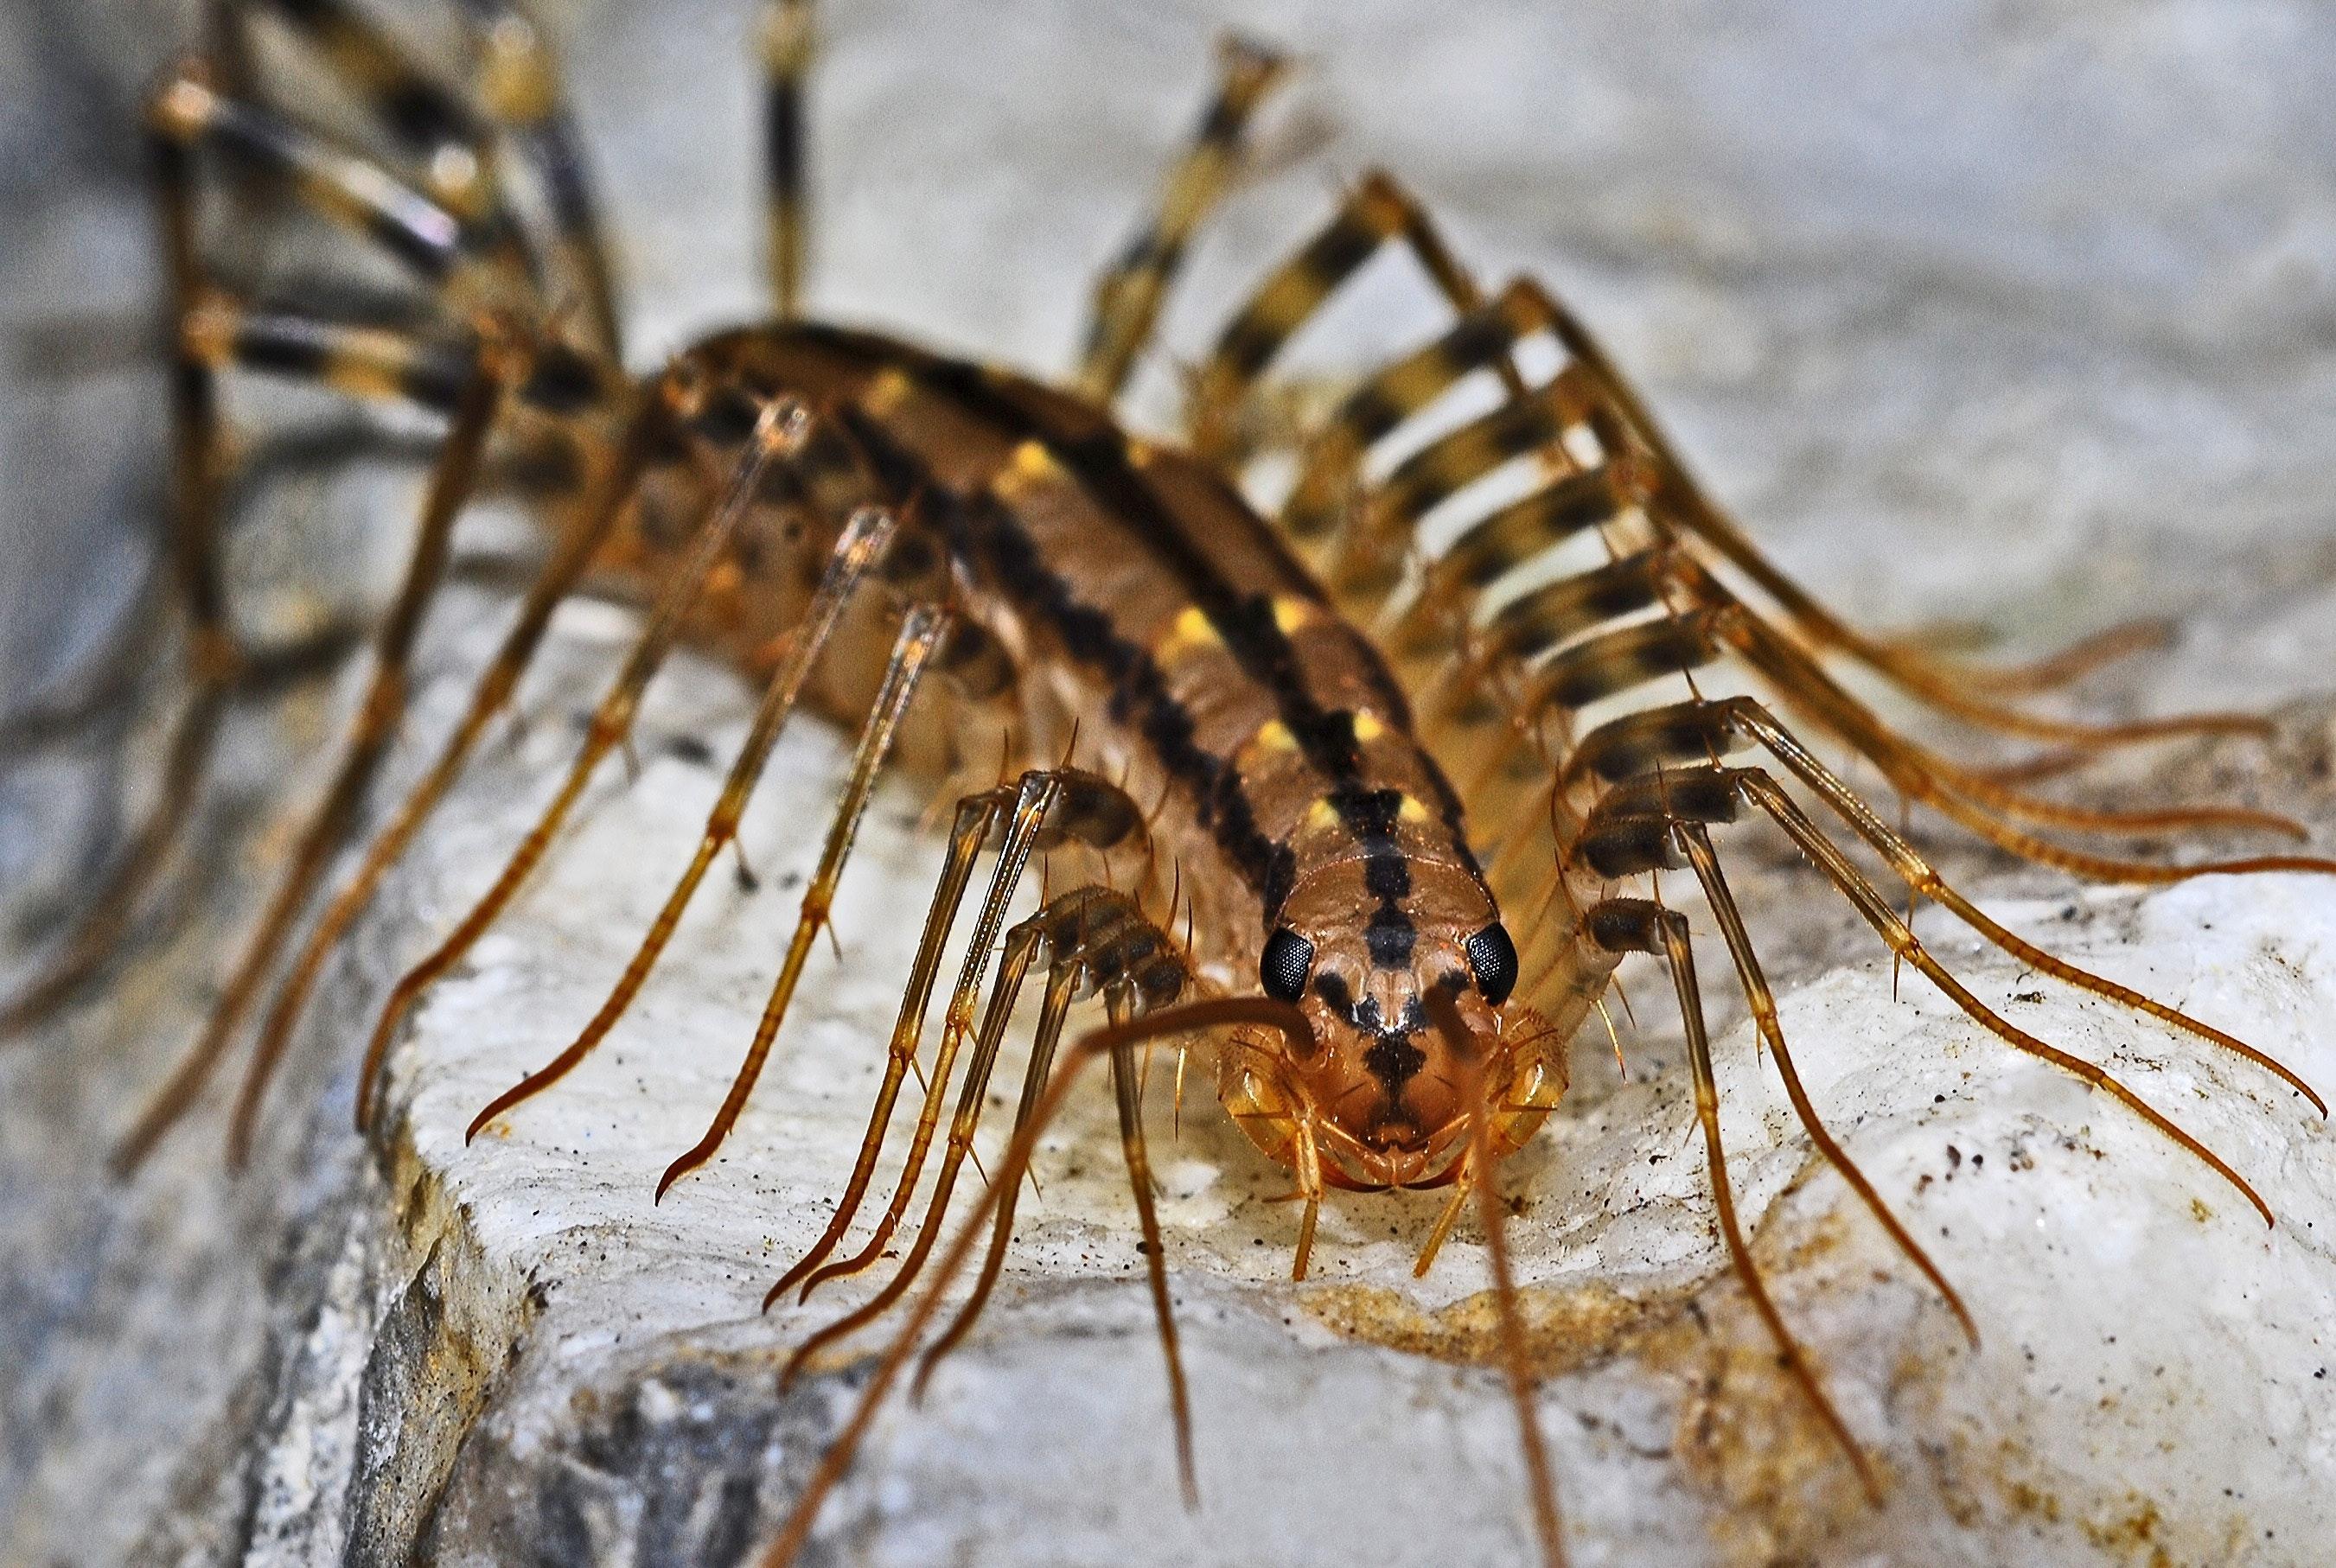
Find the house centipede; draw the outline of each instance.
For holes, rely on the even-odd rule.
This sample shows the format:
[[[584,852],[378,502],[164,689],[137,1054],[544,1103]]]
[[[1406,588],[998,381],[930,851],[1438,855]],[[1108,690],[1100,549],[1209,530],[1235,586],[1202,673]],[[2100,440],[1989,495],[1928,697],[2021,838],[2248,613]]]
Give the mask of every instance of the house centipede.
[[[1535,1532],[1546,1561],[1564,1560],[1559,1482],[1543,1455],[1508,1261],[1499,1172],[1565,1095],[1568,1048],[1630,954],[1662,966],[1686,1029],[1698,1125],[1724,1247],[1789,1377],[1869,1493],[1880,1481],[1755,1267],[1733,1207],[1691,928],[1656,878],[1691,877],[1807,1136],[1975,1340],[1962,1299],[1829,1133],[1803,1089],[1713,830],[1755,817],[1777,829],[1889,948],[1990,1033],[2115,1098],[2271,1219],[2247,1179],[2116,1076],[2020,1030],[1957,982],[1843,846],[1862,845],[1904,886],[2024,965],[2246,1058],[2326,1111],[2289,1069],[2211,1025],[2051,956],[1964,900],[1803,737],[1857,757],[1898,793],[2009,853],[2084,878],[2130,882],[2336,866],[2296,852],[2172,863],[2115,857],[2040,834],[2302,831],[2274,813],[2217,804],[2124,811],[2069,805],[1912,738],[1838,676],[1852,666],[1932,713],[2079,759],[2167,735],[2263,732],[2252,717],[2214,714],[2107,725],[2045,718],[2019,704],[2147,640],[2119,632],[2021,668],[1977,669],[1861,633],[1800,589],[1701,488],[1650,411],[1577,316],[1531,277],[1485,289],[1394,176],[1368,173],[1236,308],[1191,380],[1184,427],[1170,441],[1135,435],[1113,414],[1196,235],[1242,177],[1252,121],[1289,68],[1270,47],[1228,41],[1215,93],[1146,222],[1099,284],[1083,362],[1056,384],[805,317],[808,0],[774,0],[764,17],[774,319],[705,339],[645,375],[627,371],[617,291],[574,130],[539,33],[501,0],[462,0],[478,50],[471,91],[447,89],[345,0],[240,0],[153,95],[149,129],[176,332],[168,559],[187,626],[186,696],[167,742],[159,799],[44,972],[0,1010],[5,1033],[46,1018],[101,973],[200,794],[226,712],[304,648],[246,648],[233,631],[219,543],[224,376],[270,375],[434,412],[446,421],[404,583],[375,635],[375,669],[340,764],[200,1035],[118,1148],[127,1172],[182,1117],[256,1022],[227,1137],[237,1164],[322,969],[505,708],[562,600],[613,581],[643,609],[641,628],[550,805],[468,915],[396,985],[365,1047],[355,1115],[370,1122],[404,1018],[517,896],[676,648],[709,652],[760,687],[760,705],[696,852],[607,999],[571,1044],[477,1112],[472,1134],[554,1086],[616,1028],[722,853],[786,723],[808,706],[851,729],[853,760],[772,989],[729,1092],[656,1193],[706,1165],[733,1128],[782,1032],[879,778],[910,765],[973,779],[1008,735],[1007,765],[946,812],[945,852],[859,1155],[828,1228],[764,1300],[872,1269],[936,1167],[915,1242],[881,1291],[794,1349],[786,1370],[916,1296],[846,1429],[764,1560],[792,1562],[867,1425],[982,1247],[970,1294],[922,1354],[919,1379],[970,1330],[999,1277],[1037,1140],[1094,1063],[1107,1066],[1164,1359],[1183,1485],[1197,1496],[1192,1434],[1142,1115],[1140,1053],[1203,1040],[1225,1110],[1302,1200],[1292,1275],[1307,1276],[1319,1208],[1332,1193],[1449,1189],[1416,1264],[1423,1276],[1473,1203],[1487,1244]],[[398,727],[415,639],[449,570],[456,525],[501,450],[530,452],[563,478],[539,498],[548,552],[462,719],[311,919]],[[200,206],[227,173],[272,184],[403,268],[434,306],[425,326],[260,306],[208,267]],[[1378,256],[1407,258],[1449,310],[1441,332],[1357,380],[1308,428],[1280,429],[1267,412],[1285,349]],[[381,160],[270,104],[234,38],[269,14],[367,105],[396,157]],[[953,1235],[944,1229],[1017,999],[1037,979],[1039,1016],[1007,1154]],[[866,1238],[844,1257],[912,1072],[923,1081],[903,1170]],[[925,1056],[944,950],[978,887],[969,944]],[[1404,439],[1475,387],[1493,406],[1406,449]],[[1749,677],[1765,695],[1706,696],[1707,666]],[[1522,492],[1470,512],[1476,487],[1523,472]],[[1270,509],[1250,499],[1274,459],[1294,475]],[[1093,997],[1106,1020],[1064,1045],[1075,1005]],[[1012,918],[1042,859],[1050,882],[1036,913]]]

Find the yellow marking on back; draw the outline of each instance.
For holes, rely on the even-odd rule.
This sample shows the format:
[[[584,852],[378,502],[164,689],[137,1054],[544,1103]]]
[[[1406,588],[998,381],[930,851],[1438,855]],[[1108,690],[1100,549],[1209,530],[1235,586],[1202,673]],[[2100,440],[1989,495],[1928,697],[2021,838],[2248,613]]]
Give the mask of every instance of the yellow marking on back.
[[[1430,813],[1426,805],[1416,798],[1406,794],[1402,798],[1397,814],[1399,822],[1416,825],[1425,823],[1430,820]]]
[[[1358,744],[1368,744],[1379,738],[1387,733],[1387,726],[1377,716],[1367,710],[1356,710],[1351,716],[1352,733]]]
[[[1241,749],[1245,752],[1253,747],[1280,753],[1293,752],[1298,749],[1297,738],[1288,726],[1278,718],[1268,722],[1260,727]]]
[[[1062,476],[1063,471],[1044,442],[1034,438],[1023,441],[1014,448],[1007,466],[992,482],[991,490],[1002,498],[1011,500],[1048,481]]]
[[[1321,609],[1311,600],[1292,595],[1278,595],[1273,598],[1271,606],[1276,626],[1284,636],[1291,635],[1320,619]]]
[[[1222,647],[1222,640],[1215,627],[1199,607],[1192,605],[1180,613],[1153,648],[1154,659],[1165,667],[1180,657],[1203,648]]]
[[[881,417],[891,414],[908,399],[914,390],[914,380],[909,374],[896,366],[888,366],[878,373],[871,381],[861,401],[866,412]]]
[[[1340,827],[1344,822],[1341,813],[1328,797],[1317,800],[1309,810],[1303,825],[1309,831],[1323,832]]]

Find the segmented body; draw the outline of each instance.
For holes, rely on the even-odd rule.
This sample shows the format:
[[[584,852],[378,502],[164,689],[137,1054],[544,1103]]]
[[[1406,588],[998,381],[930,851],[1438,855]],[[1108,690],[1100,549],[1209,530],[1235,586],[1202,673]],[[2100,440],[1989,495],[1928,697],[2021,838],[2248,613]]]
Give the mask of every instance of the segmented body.
[[[1362,180],[1302,248],[1262,280],[1194,375],[1182,440],[1141,440],[1111,412],[1185,247],[1238,163],[1247,121],[1280,70],[1269,52],[1229,46],[1217,97],[1161,204],[1101,287],[1089,355],[1072,390],[793,317],[802,265],[800,79],[809,54],[807,8],[782,0],[769,11],[774,260],[782,319],[696,345],[662,372],[628,380],[618,356],[618,316],[549,71],[517,15],[480,0],[490,120],[538,162],[556,232],[532,240],[482,171],[487,131],[331,0],[277,0],[427,172],[405,183],[227,94],[213,63],[191,63],[158,93],[152,115],[178,328],[172,549],[189,621],[192,694],[172,748],[155,824],[60,959],[0,1020],[21,1024],[68,996],[102,958],[198,786],[219,714],[260,659],[234,645],[216,541],[222,461],[216,377],[230,369],[419,404],[451,419],[408,577],[380,634],[378,672],[326,800],[225,990],[210,1027],[123,1145],[131,1164],[192,1102],[257,998],[365,795],[404,703],[404,664],[496,439],[555,456],[546,563],[436,762],[314,924],[261,1030],[233,1125],[239,1153],[295,1018],[325,960],[514,690],[554,608],[594,581],[639,604],[644,625],[560,788],[479,905],[398,985],[376,1027],[360,1081],[360,1125],[375,1107],[398,1026],[414,999],[469,950],[546,854],[592,770],[623,744],[657,666],[679,642],[714,653],[764,689],[742,752],[696,852],[632,961],[575,1044],[482,1109],[472,1132],[556,1083],[618,1026],[716,856],[791,714],[820,707],[858,735],[850,777],[759,1028],[730,1093],[697,1146],[672,1164],[666,1185],[704,1164],[735,1122],[777,1038],[869,796],[887,762],[907,760],[960,781],[947,852],[857,1164],[825,1234],[771,1292],[871,1267],[902,1222],[963,1058],[959,1099],[916,1242],[875,1298],[797,1351],[807,1353],[887,1311],[934,1256],[1014,1001],[1042,970],[1045,997],[1015,1138],[770,1560],[786,1561],[988,1221],[991,1246],[973,1296],[930,1355],[957,1342],[996,1281],[1037,1136],[1090,1058],[1109,1060],[1190,1488],[1193,1468],[1133,1051],[1150,1037],[1212,1031],[1227,1111],[1271,1159],[1292,1168],[1306,1217],[1297,1273],[1326,1189],[1451,1185],[1452,1199],[1419,1255],[1423,1271],[1470,1195],[1480,1201],[1545,1556],[1563,1554],[1503,1240],[1498,1172],[1566,1087],[1567,1046],[1633,951],[1663,961],[1679,999],[1721,1237],[1786,1367],[1872,1489],[1860,1449],[1768,1298],[1733,1213],[1689,927],[1650,878],[1669,869],[1693,877],[1810,1139],[1970,1328],[1937,1270],[1825,1130],[1802,1086],[1708,830],[1748,808],[1772,819],[1893,951],[2014,1047],[2104,1089],[2223,1176],[2269,1216],[2245,1181],[2113,1076],[2022,1032],[1960,987],[1835,840],[1845,833],[1897,878],[2033,967],[2299,1079],[2253,1049],[2153,1000],[2051,958],[1964,901],[1760,700],[1707,697],[1695,671],[1723,660],[1758,680],[1805,728],[1871,762],[1900,791],[2015,853],[2088,875],[2166,881],[2209,872],[2333,867],[2287,854],[2176,866],[2084,852],[2029,832],[2238,828],[2298,832],[2280,818],[2224,806],[2110,812],[2028,794],[1903,735],[1833,676],[1858,663],[1918,704],[2076,754],[2184,730],[2261,727],[2206,715],[2118,726],[2048,720],[1999,699],[2069,679],[2110,646],[2012,673],[1963,670],[1852,630],[1777,571],[1702,492],[1619,371],[1578,321],[1530,279],[1485,297],[1390,179]],[[434,334],[265,310],[232,297],[207,275],[193,198],[198,151],[256,163],[414,270],[445,307]],[[1375,254],[1406,252],[1450,307],[1451,324],[1418,348],[1358,379],[1328,417],[1279,443],[1258,418],[1260,394],[1287,344]],[[924,1036],[943,953],[977,863],[994,851],[902,1174],[871,1240],[829,1262],[853,1223]],[[1251,459],[1278,443],[1295,480],[1270,517],[1244,493]],[[1072,1003],[1100,991],[1111,1019],[1048,1077]],[[539,275],[565,269],[591,307],[572,343],[555,323]],[[1406,432],[1475,391],[1489,406],[1406,445]],[[1046,858],[1052,897],[1010,921],[1034,857]],[[1521,368],[1529,344],[1559,367],[1537,380]],[[1839,825],[1818,824],[1771,768]]]

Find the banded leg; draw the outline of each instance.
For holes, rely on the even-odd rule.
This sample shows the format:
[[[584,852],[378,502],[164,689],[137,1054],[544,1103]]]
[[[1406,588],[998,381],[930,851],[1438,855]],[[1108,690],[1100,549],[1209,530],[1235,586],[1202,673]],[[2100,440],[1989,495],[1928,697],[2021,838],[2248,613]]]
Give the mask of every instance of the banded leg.
[[[765,78],[764,131],[765,175],[768,187],[768,246],[774,300],[781,318],[793,318],[801,307],[808,209],[806,181],[805,82],[817,44],[811,0],[764,0],[760,43]]]
[[[476,229],[429,194],[400,180],[369,159],[268,111],[228,98],[215,88],[203,61],[187,61],[156,93],[148,115],[154,134],[185,152],[204,147],[286,180],[314,209],[364,238],[433,287],[484,288],[486,272],[498,263]],[[166,199],[184,200],[190,192],[166,190]]]
[[[1769,1295],[1738,1224],[1721,1137],[1717,1086],[1687,920],[1679,913],[1641,899],[1611,899],[1589,910],[1585,930],[1596,943],[1610,953],[1645,952],[1664,959],[1670,972],[1686,1035],[1694,1083],[1696,1115],[1704,1142],[1717,1221],[1734,1270],[1776,1347],[1779,1359],[1856,1472],[1871,1502],[1881,1505],[1880,1484],[1868,1458],[1826,1393],[1814,1367]]]
[[[1066,895],[1010,930],[952,1124],[943,1164],[914,1247],[891,1281],[871,1301],[813,1334],[787,1359],[780,1378],[783,1389],[818,1349],[875,1320],[905,1294],[941,1236],[950,1194],[978,1125],[1000,1040],[1033,959],[1045,951],[1049,964],[1046,1000],[1023,1094],[1018,1129],[1046,1078],[1063,1018],[1076,987],[1087,983],[1102,989],[1114,1027],[1177,998],[1190,981],[1183,963],[1163,934],[1125,896],[1087,887]],[[1141,1111],[1141,1076],[1130,1045],[1113,1052],[1112,1071],[1124,1159],[1136,1202],[1150,1286],[1168,1375],[1182,1483],[1189,1505],[1198,1505],[1189,1405],[1166,1280]],[[1016,1193],[1001,1198],[989,1251],[976,1294],[927,1358],[927,1368],[969,1327],[1002,1264]]]
[[[2092,833],[2239,827],[2304,836],[2302,824],[2275,813],[2212,803],[2131,810],[2085,808],[2029,795],[1956,765],[1899,735],[1837,684],[1823,667],[1673,546],[1660,544],[1592,571],[1558,579],[1509,600],[1474,635],[1470,653],[1454,665],[1449,689],[1482,700],[1484,667],[1504,664],[1518,674],[1515,706],[1528,716],[1560,708],[1572,712],[1649,680],[1692,671],[1732,650],[1790,705],[1874,762],[1906,792],[2017,853],[2037,843],[2000,819],[2036,821]],[[2115,861],[2042,845],[2084,874],[2166,881],[2208,869]],[[2336,869],[2336,864],[2292,856],[2208,864],[2214,869]],[[1666,613],[1604,629],[1605,624],[1648,609]],[[1514,726],[1509,750],[1533,730]]]
[[[404,714],[408,665],[423,618],[451,558],[453,528],[470,496],[485,446],[501,407],[511,371],[492,357],[482,359],[461,395],[446,443],[430,484],[405,579],[377,638],[375,669],[326,794],[310,814],[285,872],[216,1003],[205,1028],[122,1145],[120,1158],[133,1165],[200,1092],[228,1046],[326,867],[352,828],[367,787]],[[240,1168],[248,1149],[252,1118],[277,1057],[267,1049],[255,1056],[231,1124],[228,1146],[230,1168]]]
[[[1913,893],[1940,905],[1985,940],[2021,963],[2178,1028],[2252,1062],[2276,1075],[2309,1101],[2324,1119],[2330,1112],[2323,1099],[2293,1071],[2260,1050],[2181,1011],[2059,959],[2020,938],[1984,914],[1942,879],[1903,836],[1888,827],[1871,808],[1755,702],[1734,698],[1735,720],[1890,864]]]
[[[717,803],[709,816],[696,852],[608,998],[574,1042],[548,1064],[495,1098],[474,1117],[465,1135],[472,1137],[494,1118],[557,1082],[587,1057],[617,1024],[647,978],[715,858],[735,839],[747,801],[799,700],[815,659],[829,640],[869,569],[891,541],[897,521],[891,511],[869,506],[855,514],[840,537],[807,612],[768,685]],[[753,460],[735,495],[740,511],[752,502],[764,462]],[[758,431],[757,451],[765,459],[775,451],[773,442]]]
[[[1013,1229],[1019,1195],[1019,1183],[1000,1192],[993,1182],[992,1188],[998,1193],[989,1243],[979,1272],[967,1300],[921,1359],[912,1396],[920,1398],[935,1366],[970,1332],[1000,1277]],[[1014,1125],[1017,1138],[1030,1122],[1046,1087],[1066,1016],[1085,975],[1076,963],[1058,963],[1050,967]]]
[[[346,0],[223,0],[213,8],[215,49],[239,76],[238,89],[253,86],[246,32],[251,14],[262,5],[280,18],[365,112],[431,197],[476,229],[500,266],[518,283],[532,287],[535,267],[497,180],[490,124],[471,103],[417,63],[394,38]]]
[[[997,1051],[1029,970],[1041,959],[1047,966],[1046,1000],[1022,1097],[1023,1116],[1044,1084],[1065,1014],[1075,995],[1086,989],[1100,989],[1116,1018],[1173,1001],[1190,981],[1183,961],[1168,939],[1126,895],[1089,885],[1062,895],[1007,932],[998,976],[975,1037],[975,1048],[951,1124],[942,1165],[915,1244],[896,1275],[871,1301],[817,1332],[790,1358],[781,1377],[789,1381],[817,1349],[875,1320],[904,1293],[939,1241],[953,1186],[978,1125]],[[1123,1115],[1123,1148],[1133,1139],[1133,1170],[1144,1164],[1140,1120],[1131,1128]],[[1138,1206],[1148,1210],[1150,1191],[1147,1170]],[[1157,1257],[1155,1228],[1146,1222],[1147,1243]],[[1014,1201],[1009,1194],[999,1213],[1009,1215]],[[996,1258],[984,1274],[994,1281]],[[1173,1361],[1173,1326],[1167,1327]]]
[[[521,10],[501,0],[463,0],[479,52],[479,92],[487,113],[540,180],[551,227],[550,260],[557,274],[572,279],[580,291],[595,348],[611,363],[621,363],[623,347],[613,276],[599,212],[575,124],[561,93],[558,70],[540,27]]]
[[[1286,73],[1287,62],[1280,54],[1233,35],[1221,41],[1219,86],[1188,147],[1169,175],[1155,217],[1132,239],[1095,287],[1084,357],[1074,384],[1083,395],[1105,407],[1116,398],[1153,330],[1161,306],[1198,228],[1230,190],[1242,158],[1249,123],[1262,101]]]
[[[180,351],[171,356],[169,384],[171,471],[166,550],[188,621],[186,660],[190,691],[173,726],[156,800],[150,804],[73,930],[37,976],[0,1008],[0,1038],[18,1034],[51,1014],[94,974],[113,951],[195,811],[209,767],[219,726],[244,661],[229,621],[219,545],[220,473],[218,387],[211,370]],[[146,139],[152,175],[161,196],[161,239],[170,309],[175,320],[191,308],[200,280],[190,157],[184,145],[158,131]]]
[[[881,1316],[907,1291],[938,1241],[962,1164],[971,1150],[998,1049],[1017,997],[1046,936],[1044,913],[1017,925],[1007,933],[993,989],[975,1037],[975,1047],[949,1131],[943,1158],[914,1244],[895,1274],[868,1302],[811,1334],[784,1362],[780,1376],[781,1388],[788,1388],[805,1363],[823,1347],[854,1332]],[[1057,964],[1073,977],[1076,969]]]
[[[249,307],[221,292],[205,289],[184,318],[178,332],[181,353],[210,372],[235,369],[317,385],[365,402],[400,402],[433,412],[452,414],[480,348],[475,336],[413,332],[386,323]],[[515,402],[547,416],[566,417],[608,406],[622,398],[627,381],[614,363],[548,338],[530,346],[524,370],[511,388]]]
[[[2241,808],[2201,804],[2123,813],[2071,807],[2025,796],[1952,765],[1903,739],[1814,665],[1760,627],[1755,618],[1738,609],[1721,612],[1708,624],[1774,686],[1778,696],[1868,756],[1903,792],[2010,852],[2093,880],[2164,882],[2207,874],[2289,871],[2336,873],[2336,861],[2307,855],[2266,855],[2175,865],[2103,856],[2040,839],[2009,825],[2001,817],[2024,817],[2092,832],[2117,832],[2217,824],[2251,826],[2302,837],[2306,830],[2290,819]]]
[[[1306,447],[1303,464],[1282,511],[1282,525],[1301,541],[1319,538],[1347,520],[1331,576],[1365,614],[1377,610],[1397,579],[1420,519],[1445,501],[1516,458],[1539,452],[1552,477],[1540,492],[1477,521],[1453,551],[1464,557],[1447,570],[1440,559],[1398,622],[1412,643],[1451,643],[1465,622],[1465,592],[1576,531],[1609,524],[1638,507],[1714,550],[1776,599],[1796,636],[1872,667],[1926,705],[1969,724],[2023,736],[2098,746],[2195,731],[2260,733],[2261,722],[2236,715],[2206,715],[2118,726],[2086,726],[2049,720],[1971,696],[1968,688],[1991,684],[2000,690],[2058,684],[2136,642],[2121,631],[2032,669],[1946,682],[1908,677],[1920,657],[1884,656],[1787,580],[1702,496],[1601,349],[1568,310],[1534,282],[1521,278],[1455,323],[1442,337],[1384,367],[1356,388]],[[1480,371],[1513,371],[1514,351],[1533,338],[1548,337],[1568,360],[1552,379],[1529,391],[1513,382],[1508,404],[1414,453],[1376,486],[1361,487],[1361,463],[1377,443]],[[1602,481],[1585,481],[1572,433],[1577,428],[1599,448]]]
[[[787,1011],[818,933],[828,927],[836,891],[868,799],[927,665],[950,627],[948,612],[930,604],[914,609],[903,621],[871,715],[857,742],[849,777],[816,870],[801,901],[797,921],[780,970],[746,1057],[711,1125],[697,1144],[673,1162],[660,1178],[655,1196],[659,1200],[676,1181],[712,1158],[744,1109]]]
[[[790,404],[765,408],[727,491],[667,579],[627,661],[596,709],[582,746],[553,799],[484,895],[450,936],[394,987],[369,1042],[356,1087],[359,1129],[369,1126],[376,1082],[391,1038],[413,1004],[476,943],[531,873],[599,764],[628,736],[642,693],[681,635],[684,619],[754,498],[762,475],[802,438],[806,418]],[[353,917],[455,776],[495,712],[510,698],[556,607],[589,562],[589,547],[564,555],[546,572],[438,761],[371,849],[354,882],[326,917],[325,928]],[[602,539],[632,500],[645,471],[676,415],[677,383],[668,375],[645,400],[629,422],[618,458],[600,485],[583,539]],[[303,974],[322,957],[314,945],[298,968]]]
[[[861,1271],[877,1260],[903,1217],[939,1121],[946,1087],[956,1056],[972,1028],[978,988],[1005,920],[1006,910],[1034,852],[1073,840],[1103,853],[1127,842],[1143,831],[1141,810],[1113,784],[1076,769],[1027,772],[1016,787],[1011,805],[1001,813],[1005,833],[988,891],[977,913],[971,940],[948,1007],[928,1090],[895,1192],[870,1240],[856,1254],[805,1276],[803,1296],[822,1282]],[[837,1218],[848,1224],[856,1201],[839,1205]],[[871,1121],[871,1135],[881,1139],[882,1125]]]
[[[1420,205],[1383,171],[1368,173],[1321,231],[1261,284],[1225,328],[1195,378],[1187,423],[1194,453],[1222,466],[1234,466],[1244,454],[1244,410],[1260,377],[1289,341],[1352,276],[1390,242],[1402,245],[1455,312],[1466,315],[1481,303],[1477,286],[1450,251]],[[1512,392],[1523,390],[1511,375]]]

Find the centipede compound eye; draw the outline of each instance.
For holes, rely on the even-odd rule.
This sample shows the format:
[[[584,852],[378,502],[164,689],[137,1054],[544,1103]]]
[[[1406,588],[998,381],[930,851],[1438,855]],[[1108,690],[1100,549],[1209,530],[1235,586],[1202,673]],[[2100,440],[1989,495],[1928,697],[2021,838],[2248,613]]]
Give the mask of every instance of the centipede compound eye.
[[[1518,978],[1519,959],[1514,942],[1503,925],[1496,921],[1467,938],[1463,945],[1479,989],[1488,1003],[1497,1006],[1509,997]]]
[[[1315,949],[1313,943],[1286,927],[1274,931],[1266,943],[1260,967],[1260,984],[1266,995],[1277,1000],[1296,1004],[1301,998],[1314,961]]]

